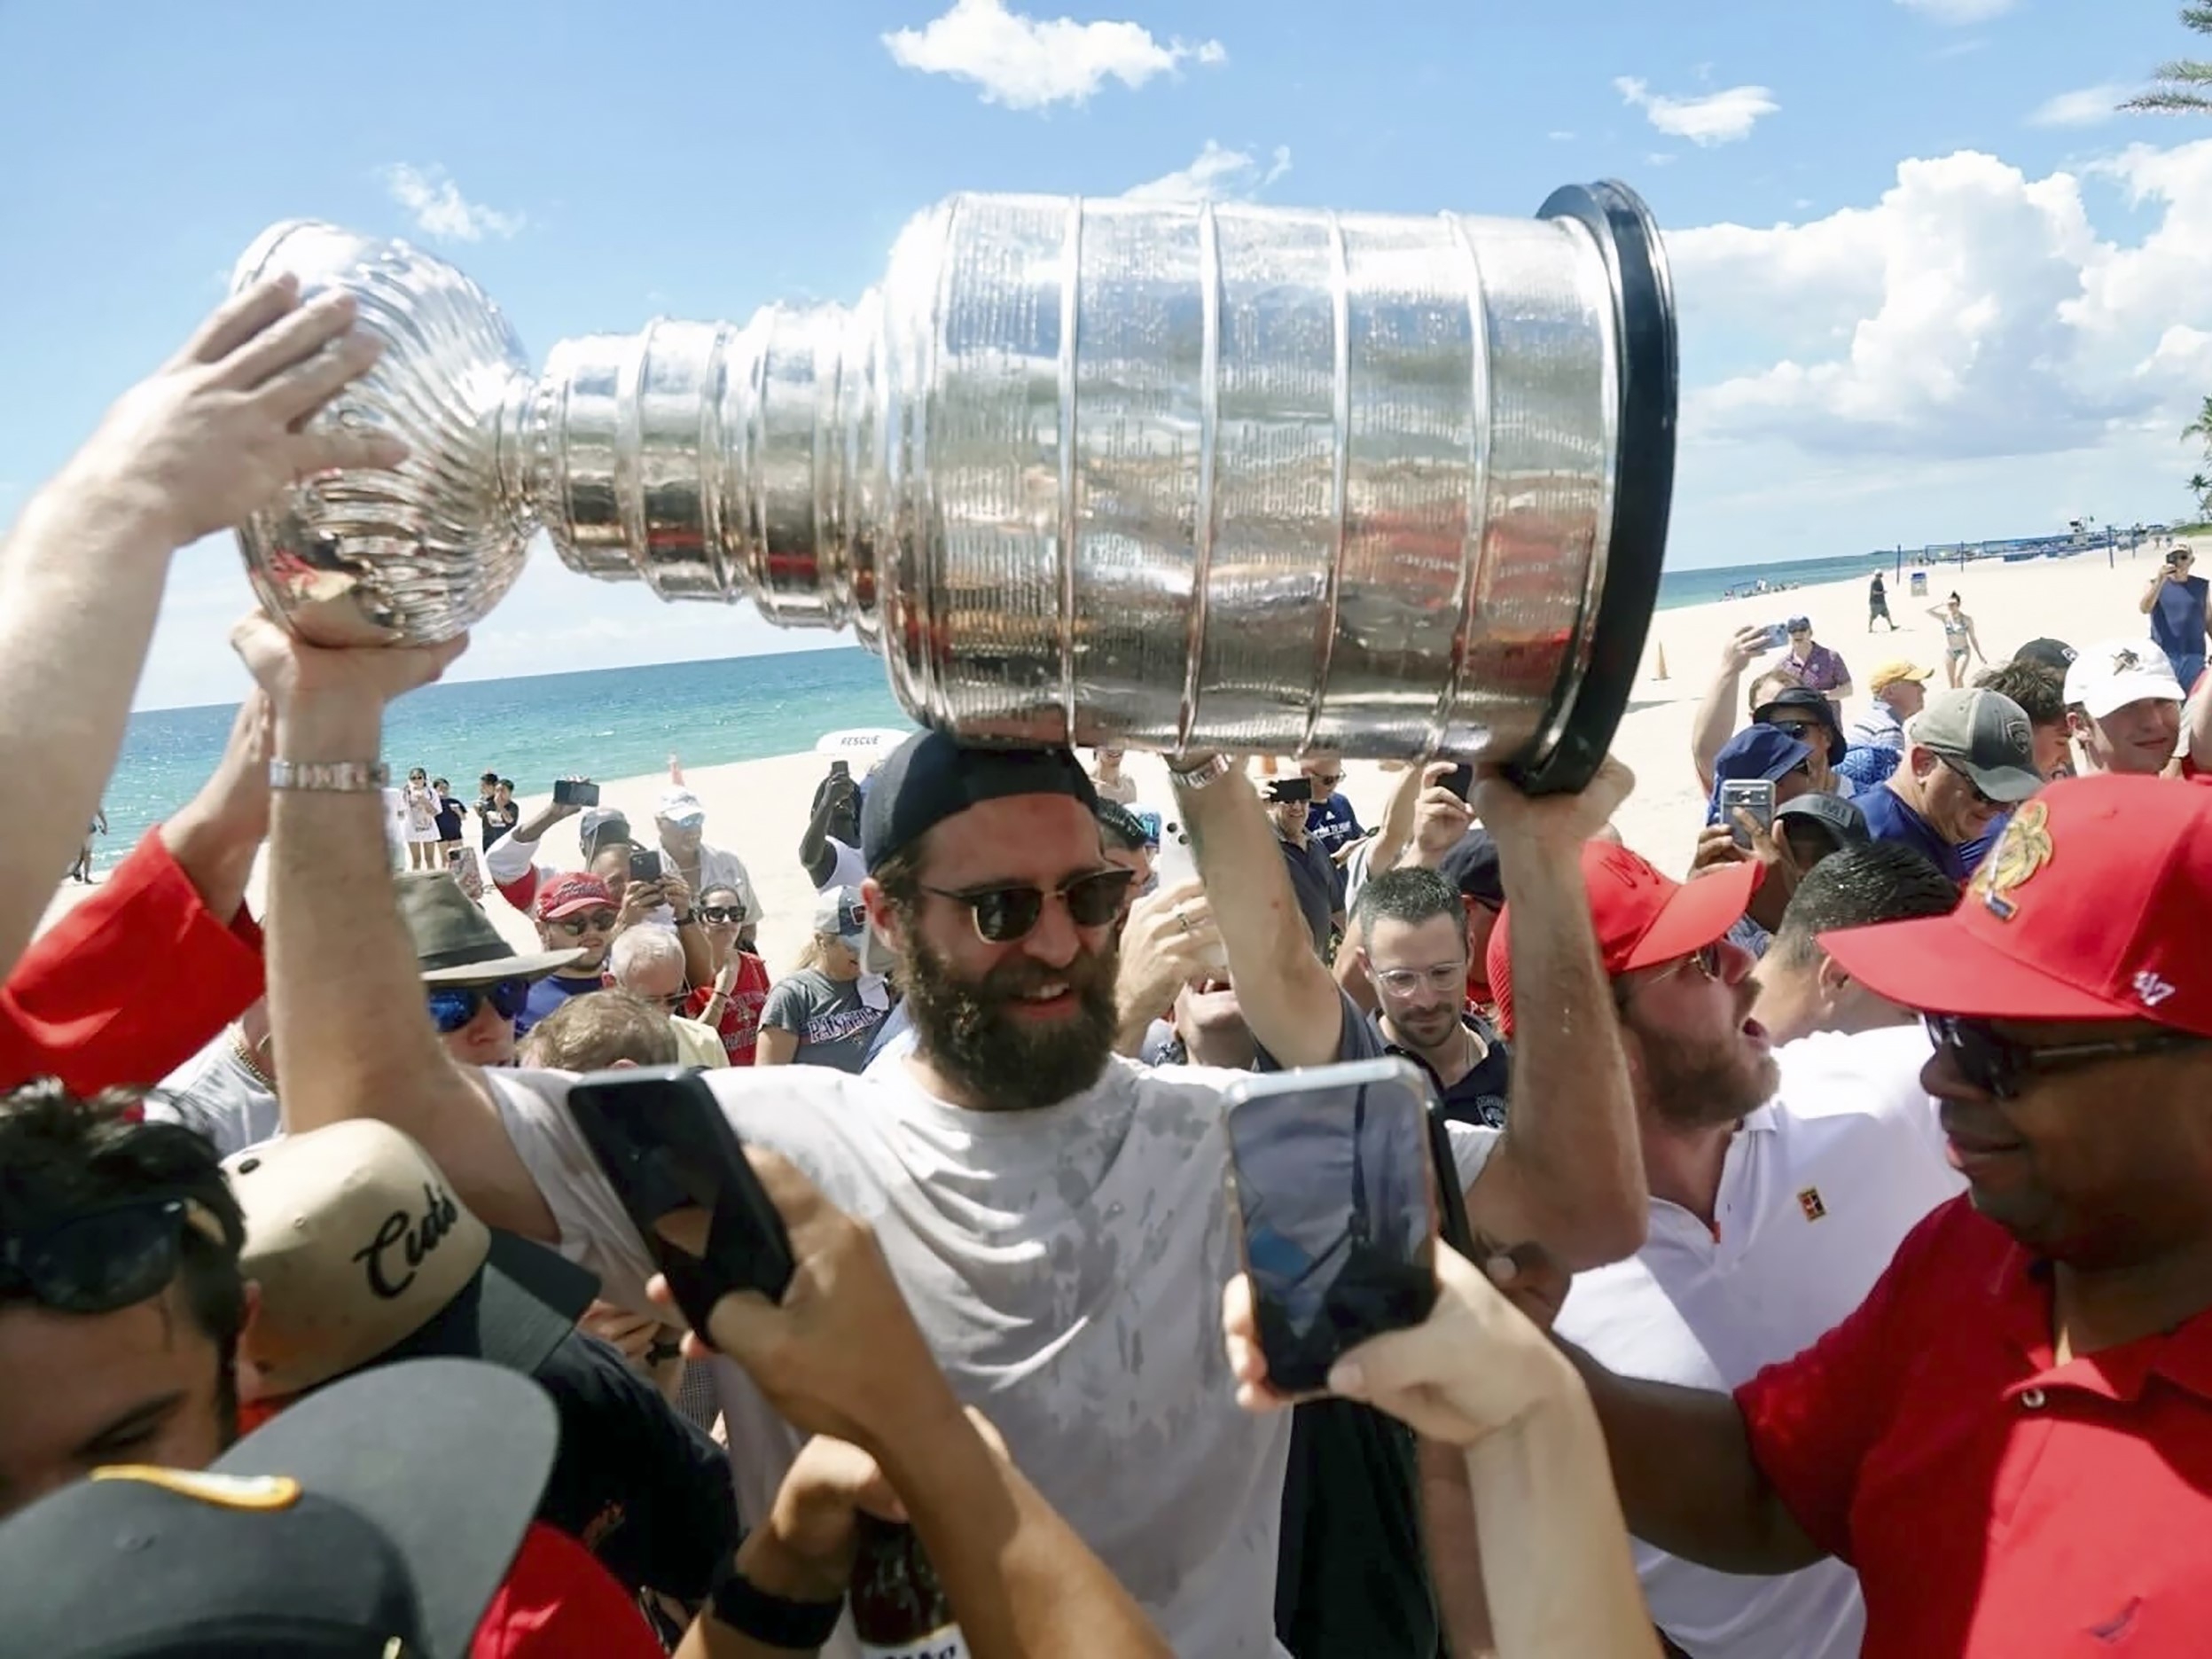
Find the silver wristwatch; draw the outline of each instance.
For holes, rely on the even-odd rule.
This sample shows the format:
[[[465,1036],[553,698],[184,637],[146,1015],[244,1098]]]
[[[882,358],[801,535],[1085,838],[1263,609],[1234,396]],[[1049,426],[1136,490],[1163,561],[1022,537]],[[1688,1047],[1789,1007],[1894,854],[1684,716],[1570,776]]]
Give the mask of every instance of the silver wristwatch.
[[[1227,755],[1216,754],[1187,770],[1177,769],[1171,763],[1169,770],[1171,780],[1178,787],[1193,791],[1203,790],[1230,773],[1233,767]]]
[[[379,793],[388,786],[389,770],[384,763],[358,762],[298,763],[273,758],[269,763],[269,780],[271,789],[341,793]]]

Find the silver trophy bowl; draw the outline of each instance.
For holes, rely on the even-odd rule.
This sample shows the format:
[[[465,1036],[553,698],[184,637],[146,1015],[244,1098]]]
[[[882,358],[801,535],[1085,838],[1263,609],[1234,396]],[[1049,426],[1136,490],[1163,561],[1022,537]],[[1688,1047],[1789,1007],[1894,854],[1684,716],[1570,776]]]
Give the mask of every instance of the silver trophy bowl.
[[[1577,788],[1601,759],[1633,683],[1656,590],[1671,487],[1677,392],[1676,315],[1657,231],[1630,191],[1606,183],[1559,191],[1532,220],[1365,215],[1258,207],[966,194],[919,215],[899,239],[885,280],[852,307],[766,308],[746,324],[674,322],[561,342],[535,377],[496,308],[460,272],[406,244],[299,223],[268,231],[239,264],[238,285],[279,270],[353,290],[386,355],[323,419],[390,429],[411,446],[403,468],[316,480],[240,532],[254,583],[270,610],[310,639],[432,642],[470,627],[512,585],[535,532],[584,575],[645,583],[664,599],[747,599],[779,625],[851,629],[886,658],[894,694],[914,717],[979,740],[1497,761],[1533,788]]]

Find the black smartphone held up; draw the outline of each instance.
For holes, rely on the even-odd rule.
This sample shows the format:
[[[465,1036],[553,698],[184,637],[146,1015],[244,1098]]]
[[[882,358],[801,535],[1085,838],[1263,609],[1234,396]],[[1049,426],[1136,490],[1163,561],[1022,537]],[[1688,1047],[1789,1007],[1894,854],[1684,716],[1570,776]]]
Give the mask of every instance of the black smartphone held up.
[[[629,856],[628,867],[628,880],[632,883],[656,884],[662,880],[664,872],[661,857],[657,851],[633,848]]]
[[[1462,763],[1441,779],[1441,786],[1463,802],[1468,799],[1473,779],[1473,764]]]
[[[705,1336],[712,1307],[723,1295],[750,1288],[779,1302],[794,1268],[784,1224],[745,1157],[739,1138],[705,1082],[694,1071],[673,1067],[599,1072],[578,1079],[567,1095],[570,1113],[694,1331]]]
[[[830,764],[830,776],[838,779],[849,779],[849,764],[845,759],[832,759]]]
[[[1263,797],[1270,804],[1299,802],[1310,802],[1312,796],[1312,780],[1302,774],[1293,776],[1281,776],[1266,780]]]
[[[595,784],[580,780],[557,779],[552,787],[552,802],[557,805],[572,805],[581,807],[596,807],[599,802],[599,787]]]
[[[1273,1389],[1290,1395],[1325,1389],[1328,1372],[1340,1354],[1376,1334],[1419,1324],[1434,1303],[1438,1209],[1429,1122],[1434,1092],[1426,1073],[1395,1057],[1241,1078],[1227,1091],[1231,1182],[1259,1336]]]

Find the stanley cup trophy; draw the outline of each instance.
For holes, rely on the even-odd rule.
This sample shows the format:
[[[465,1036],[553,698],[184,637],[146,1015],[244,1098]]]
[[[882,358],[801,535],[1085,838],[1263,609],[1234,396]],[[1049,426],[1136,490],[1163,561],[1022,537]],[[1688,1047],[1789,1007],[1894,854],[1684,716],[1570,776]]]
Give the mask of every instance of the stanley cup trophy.
[[[664,599],[746,599],[778,625],[851,629],[886,658],[894,694],[913,717],[974,740],[1500,762],[1530,789],[1579,788],[1602,758],[1636,676],[1658,580],[1672,479],[1677,367],[1672,292],[1656,229],[1630,191],[1606,183],[1557,192],[1533,220],[1364,215],[1258,207],[963,194],[919,216],[898,239],[886,280],[851,307],[766,308],[745,324],[675,322],[561,342],[537,376],[496,307],[460,271],[405,244],[296,222],[267,231],[239,262],[238,286],[279,272],[352,291],[386,354],[322,419],[389,429],[412,448],[402,468],[311,480],[240,532],[252,580],[273,614],[321,643],[437,641],[473,625],[512,586],[537,530],[582,574],[645,583]]]

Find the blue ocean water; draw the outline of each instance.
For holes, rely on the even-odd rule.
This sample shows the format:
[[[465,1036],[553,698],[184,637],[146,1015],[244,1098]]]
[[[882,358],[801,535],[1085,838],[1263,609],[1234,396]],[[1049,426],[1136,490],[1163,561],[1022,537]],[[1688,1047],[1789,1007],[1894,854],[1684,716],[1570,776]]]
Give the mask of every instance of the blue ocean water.
[[[809,652],[434,685],[397,701],[389,714],[386,759],[396,776],[419,763],[473,802],[476,777],[489,767],[515,779],[520,794],[541,792],[557,777],[573,771],[607,779],[660,771],[672,750],[689,765],[710,765],[806,751],[822,733],[844,728],[909,724],[891,697],[880,658],[856,646]],[[213,769],[227,739],[234,711],[229,705],[147,711],[134,716],[105,802],[112,834],[98,845],[98,868],[112,867],[146,829],[191,797]],[[1663,609],[1707,602],[1756,580],[1804,586],[1871,574],[1878,560],[1863,555],[1664,573],[1658,604]]]
[[[910,725],[890,694],[882,659],[857,646],[798,653],[434,685],[399,699],[387,713],[386,760],[396,778],[416,764],[450,780],[457,795],[473,803],[479,774],[491,769],[514,779],[520,794],[543,793],[558,776],[575,771],[606,779],[660,772],[672,751],[690,768],[809,751],[821,734],[849,727]],[[190,798],[213,771],[231,732],[235,708],[223,704],[134,714],[105,804],[112,834],[98,846],[96,868],[112,867],[145,831]]]

